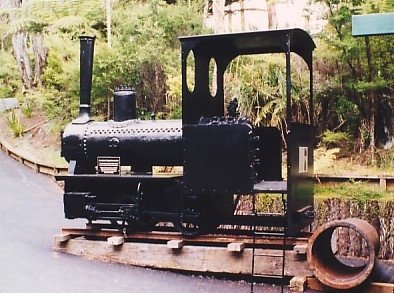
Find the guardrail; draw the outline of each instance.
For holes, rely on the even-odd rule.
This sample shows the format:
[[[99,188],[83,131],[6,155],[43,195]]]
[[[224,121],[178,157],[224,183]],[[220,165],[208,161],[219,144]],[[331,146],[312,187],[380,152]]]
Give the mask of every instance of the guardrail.
[[[56,175],[67,174],[67,167],[59,166],[54,166],[41,162],[37,161],[36,159],[28,158],[16,151],[14,147],[0,138],[0,149],[2,150],[8,155],[23,164],[40,173],[49,175],[54,176]]]
[[[363,182],[373,184],[379,186],[383,191],[390,190],[394,190],[394,176],[385,175],[369,176],[349,176],[337,175],[315,174],[315,181],[320,184],[331,184],[354,181],[359,182]],[[45,163],[39,162],[37,160],[25,157],[17,151],[11,145],[0,138],[0,147],[6,154],[15,159],[21,163],[31,168],[37,172],[53,176],[58,175],[66,175],[68,170],[67,167],[61,166],[55,166],[49,165]]]

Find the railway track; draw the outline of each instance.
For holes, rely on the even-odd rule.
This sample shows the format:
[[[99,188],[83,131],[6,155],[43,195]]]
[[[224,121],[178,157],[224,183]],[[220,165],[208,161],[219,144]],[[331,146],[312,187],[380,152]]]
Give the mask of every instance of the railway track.
[[[111,229],[98,229],[90,227],[84,228],[70,228],[66,227],[61,229],[61,233],[55,236],[54,243],[54,250],[60,252],[107,262],[114,262],[129,265],[187,272],[195,272],[211,274],[221,274],[250,277],[252,273],[267,278],[281,276],[283,258],[285,254],[286,264],[284,276],[289,277],[300,275],[312,275],[306,259],[306,249],[308,241],[308,234],[297,237],[286,237],[286,246],[283,246],[283,237],[274,233],[266,233],[262,235],[256,235],[254,240],[252,235],[227,234],[219,234],[220,230],[213,234],[203,235],[191,238],[177,232],[169,231],[133,232]],[[252,269],[252,261],[255,254],[256,262],[254,269]]]
[[[84,237],[91,240],[104,240],[113,237],[123,237],[125,242],[156,243],[166,243],[172,240],[182,240],[185,245],[223,247],[235,242],[240,243],[244,243],[245,247],[251,248],[254,244],[256,247],[269,246],[277,246],[283,244],[283,238],[275,233],[265,233],[261,235],[257,235],[253,241],[253,235],[212,234],[202,235],[192,238],[183,236],[183,235],[177,232],[158,231],[146,232],[126,232],[117,230],[81,228],[62,228],[62,234],[66,235],[70,238]],[[306,245],[308,241],[308,234],[306,233],[299,237],[286,237],[286,245],[289,246]]]
[[[253,250],[253,237],[249,235],[236,235],[214,234],[204,235],[192,238],[184,237],[180,233],[163,231],[125,233],[113,229],[69,228],[63,228],[61,232],[64,237],[55,238],[54,247],[55,251],[107,262],[123,263],[122,264],[160,269],[206,274],[216,274],[249,279],[252,273],[251,268],[251,262],[254,250],[260,255],[255,265],[255,271],[262,279],[257,280],[275,280],[275,276],[280,275],[281,267],[281,247],[283,239],[279,236],[271,235],[260,236],[256,237]],[[306,287],[314,290],[326,292],[327,288],[316,278],[307,261],[305,251],[301,251],[303,246],[307,250],[308,234],[300,237],[290,237],[286,238],[285,266],[284,275],[289,279],[294,276],[289,285],[296,289],[300,290]],[[372,282],[365,284],[363,292],[392,292],[394,284]],[[244,248],[240,250],[229,250],[229,244],[244,243]],[[183,242],[180,246],[168,246],[171,241]],[[125,242],[109,241],[114,238],[122,238]]]

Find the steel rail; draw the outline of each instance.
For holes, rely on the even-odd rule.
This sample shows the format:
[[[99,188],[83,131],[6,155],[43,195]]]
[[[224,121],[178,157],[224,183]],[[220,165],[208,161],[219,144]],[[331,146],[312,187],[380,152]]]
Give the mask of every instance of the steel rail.
[[[71,238],[83,237],[103,239],[115,236],[124,237],[126,241],[143,242],[148,242],[165,243],[171,240],[182,240],[186,244],[192,245],[219,246],[226,246],[230,243],[236,242],[240,242],[244,243],[246,247],[253,247],[253,236],[243,235],[208,234],[195,237],[192,238],[183,236],[183,235],[177,232],[160,232],[156,231],[148,232],[125,232],[117,230],[100,230],[92,229],[70,228],[62,228],[62,233],[66,235],[70,235]],[[283,244],[283,238],[280,236],[271,235],[273,236],[265,235],[267,236],[257,236],[255,242],[256,246],[274,246]],[[286,242],[287,246],[306,245],[308,241],[308,237],[287,237]]]

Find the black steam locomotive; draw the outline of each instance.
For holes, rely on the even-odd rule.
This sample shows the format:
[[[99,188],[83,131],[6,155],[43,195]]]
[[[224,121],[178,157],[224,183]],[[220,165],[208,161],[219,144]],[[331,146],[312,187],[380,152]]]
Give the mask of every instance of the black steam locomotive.
[[[94,37],[81,37],[80,115],[63,131],[61,143],[61,154],[69,163],[68,174],[56,178],[64,181],[64,211],[67,219],[85,218],[92,222],[106,222],[113,227],[124,227],[132,229],[154,229],[158,222],[168,222],[185,235],[194,235],[213,231],[221,224],[240,225],[256,225],[268,227],[286,227],[287,234],[296,234],[313,220],[313,148],[314,140],[312,84],[312,52],[316,45],[307,33],[299,29],[279,30],[185,37],[180,38],[182,53],[182,120],[139,120],[136,114],[136,95],[132,88],[122,88],[114,92],[114,119],[106,122],[94,122],[90,117],[90,93],[91,89],[94,41]],[[286,57],[287,103],[287,119],[288,130],[285,137],[287,148],[287,179],[282,178],[282,138],[278,128],[253,125],[247,118],[239,117],[236,110],[236,102],[231,103],[226,114],[224,103],[224,72],[229,63],[239,55],[281,53]],[[290,53],[298,54],[307,64],[310,74],[310,115],[308,124],[294,123],[292,117]],[[286,210],[283,214],[235,215],[235,209],[240,196],[259,193],[273,193],[282,194],[286,201]],[[187,63],[191,53],[194,58],[195,69],[194,89],[188,89]],[[210,94],[209,65],[213,60],[216,64],[216,94]]]

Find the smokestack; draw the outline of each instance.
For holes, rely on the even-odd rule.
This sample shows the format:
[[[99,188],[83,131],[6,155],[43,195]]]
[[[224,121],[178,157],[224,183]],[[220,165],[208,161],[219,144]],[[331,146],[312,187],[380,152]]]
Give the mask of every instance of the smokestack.
[[[87,123],[92,120],[90,117],[90,102],[91,98],[92,76],[94,46],[95,36],[80,36],[80,110],[79,117],[74,120],[72,124],[83,124]]]
[[[120,122],[128,120],[137,118],[136,111],[136,91],[132,88],[126,87],[116,88],[114,94],[114,122]]]

